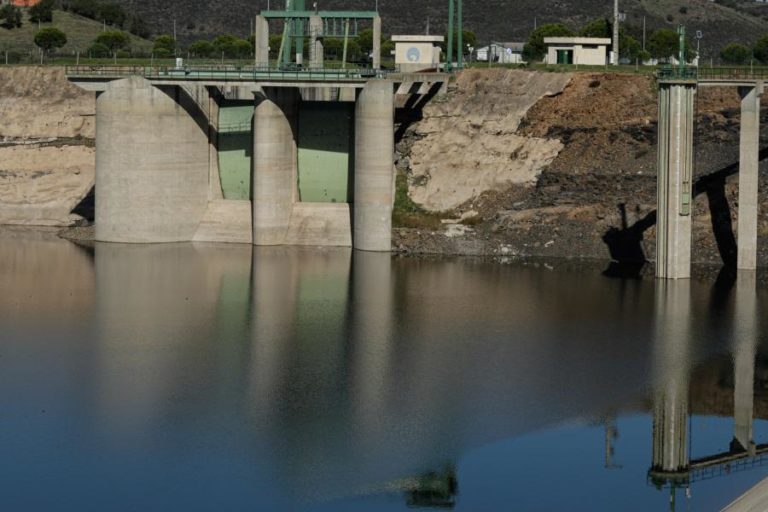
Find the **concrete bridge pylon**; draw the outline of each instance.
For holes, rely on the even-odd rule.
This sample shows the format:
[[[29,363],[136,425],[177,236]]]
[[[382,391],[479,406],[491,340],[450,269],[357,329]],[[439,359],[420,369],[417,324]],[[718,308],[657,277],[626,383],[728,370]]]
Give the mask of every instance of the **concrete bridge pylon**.
[[[693,210],[693,174],[695,97],[699,86],[737,87],[741,98],[740,156],[739,166],[738,247],[736,266],[740,270],[752,270],[756,269],[757,249],[758,190],[758,176],[760,124],[760,102],[764,88],[763,80],[663,80],[659,84],[658,147],[656,277],[666,279],[683,279],[691,277],[692,222]]]

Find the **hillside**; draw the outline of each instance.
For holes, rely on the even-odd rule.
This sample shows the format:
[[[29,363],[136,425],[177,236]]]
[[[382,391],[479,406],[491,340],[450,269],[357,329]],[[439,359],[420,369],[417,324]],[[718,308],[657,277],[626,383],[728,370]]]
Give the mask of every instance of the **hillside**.
[[[64,11],[53,11],[53,23],[43,23],[41,27],[53,26],[61,30],[67,35],[68,42],[61,52],[73,52],[78,50],[83,51],[89,47],[97,36],[103,29],[102,23]],[[30,22],[26,16],[22,27],[10,30],[0,27],[0,52],[11,51],[25,53],[36,49],[33,40],[35,33],[38,29],[38,25]],[[137,50],[150,48],[152,43],[131,34],[131,47]]]
[[[724,44],[736,41],[747,43],[768,32],[768,22],[759,12],[754,15],[717,4],[708,0],[622,0],[622,10],[627,11],[627,25],[640,39],[644,15],[649,30],[661,27],[673,27],[683,22],[693,34],[698,30],[703,31],[702,52],[705,58],[716,54]],[[535,20],[538,24],[560,21],[577,28],[593,18],[610,16],[613,2],[602,0],[512,0],[476,1],[464,1],[466,26],[477,33],[480,41],[497,40],[524,40],[533,28]],[[267,0],[125,0],[126,8],[133,9],[149,21],[156,33],[171,32],[175,18],[180,40],[188,41],[230,31],[245,37],[250,30],[252,16],[267,6]],[[428,17],[433,33],[443,32],[446,23],[447,0],[379,0],[385,33],[424,33]],[[319,9],[374,9],[375,0],[318,0]],[[271,0],[271,8],[285,4],[282,0]]]

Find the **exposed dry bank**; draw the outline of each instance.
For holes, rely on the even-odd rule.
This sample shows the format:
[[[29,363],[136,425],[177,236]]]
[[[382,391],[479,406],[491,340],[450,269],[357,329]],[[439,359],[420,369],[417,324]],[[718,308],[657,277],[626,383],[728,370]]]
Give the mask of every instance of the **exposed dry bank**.
[[[22,67],[1,67],[0,72],[0,224],[43,225],[70,225],[81,220],[82,203],[93,187],[95,166],[95,101],[93,93],[82,91],[67,82],[62,68]]]
[[[519,143],[507,145],[507,165],[499,167],[497,177],[513,172],[528,155],[521,155],[517,147],[545,141],[560,145],[551,161],[538,160],[531,167],[533,180],[498,182],[496,186],[472,190],[471,197],[453,209],[440,227],[433,222],[419,223],[410,217],[412,227],[396,228],[395,247],[402,252],[608,258],[627,260],[653,259],[655,234],[657,95],[652,77],[598,73],[573,73],[559,94],[545,94],[522,113],[520,123],[512,115],[501,121],[496,131],[486,129],[483,120],[498,118],[499,111],[514,103],[519,92],[508,86],[524,80],[525,71],[474,70],[460,77],[445,99],[424,109],[423,120],[410,126],[399,145],[401,170],[408,178],[410,197],[427,211],[436,209],[423,190],[434,176],[473,173],[471,161],[482,158],[488,147],[502,147],[512,132]],[[713,264],[734,256],[737,215],[737,182],[739,102],[735,89],[700,89],[697,101],[696,123],[694,261]],[[463,144],[461,158],[451,159],[451,165],[443,165],[438,158],[426,175],[415,162],[424,158],[419,148],[430,147],[432,141],[453,139],[485,139],[483,144]],[[768,230],[765,164],[761,162],[760,225],[760,264],[768,265],[768,248],[765,243]],[[444,117],[443,101],[456,112],[489,112],[481,121],[444,123],[440,135],[427,128]],[[761,140],[766,144],[765,122]]]

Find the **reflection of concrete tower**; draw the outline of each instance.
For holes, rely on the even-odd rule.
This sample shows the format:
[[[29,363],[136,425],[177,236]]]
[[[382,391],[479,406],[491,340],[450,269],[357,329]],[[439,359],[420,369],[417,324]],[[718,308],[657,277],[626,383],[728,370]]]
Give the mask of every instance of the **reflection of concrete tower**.
[[[687,447],[688,428],[688,391],[690,366],[690,283],[684,280],[678,281],[657,281],[656,308],[656,338],[654,344],[653,452],[653,457],[650,477],[657,482],[684,480],[689,464],[689,455]]]
[[[755,355],[757,338],[756,327],[757,312],[756,307],[756,284],[754,271],[739,271],[736,283],[735,308],[733,332],[734,378],[735,382],[734,387],[734,439],[731,445],[732,451],[747,451],[750,455],[754,455],[755,445],[753,438],[753,412]]]
[[[353,382],[356,390],[355,399],[356,422],[362,427],[355,429],[356,435],[365,436],[357,442],[379,443],[379,437],[373,434],[384,428],[381,419],[385,413],[388,384],[391,375],[390,360],[392,356],[393,294],[391,274],[392,270],[391,254],[356,251],[352,262],[353,272],[353,303],[352,316],[355,343],[353,347],[354,359],[351,370]]]

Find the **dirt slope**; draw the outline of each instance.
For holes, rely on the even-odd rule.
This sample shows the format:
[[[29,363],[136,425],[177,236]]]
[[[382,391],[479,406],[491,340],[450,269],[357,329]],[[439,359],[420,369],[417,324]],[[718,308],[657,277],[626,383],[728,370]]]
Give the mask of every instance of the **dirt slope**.
[[[0,71],[0,132],[0,224],[70,225],[79,221],[82,216],[73,211],[89,193],[94,184],[95,162],[94,138],[95,134],[95,95],[80,90],[67,82],[62,68],[16,67],[2,67]]]

